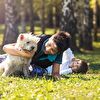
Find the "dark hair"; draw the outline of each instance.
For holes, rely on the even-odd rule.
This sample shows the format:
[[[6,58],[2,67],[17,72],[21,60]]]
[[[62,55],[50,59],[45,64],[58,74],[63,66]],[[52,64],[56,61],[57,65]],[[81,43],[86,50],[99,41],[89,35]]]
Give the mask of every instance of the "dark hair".
[[[69,33],[62,31],[59,32],[55,34],[53,39],[57,46],[58,47],[58,51],[61,52],[65,51],[66,50],[70,47],[70,43],[71,37]]]
[[[77,71],[77,73],[80,73],[85,74],[86,73],[88,69],[88,65],[87,62],[86,62],[83,60],[82,59],[80,66]]]

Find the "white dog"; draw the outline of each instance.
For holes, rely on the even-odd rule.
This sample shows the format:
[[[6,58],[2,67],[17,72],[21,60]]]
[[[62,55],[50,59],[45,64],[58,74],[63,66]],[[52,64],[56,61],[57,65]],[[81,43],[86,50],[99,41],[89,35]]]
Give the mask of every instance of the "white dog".
[[[7,54],[7,58],[1,63],[0,64],[0,72],[2,72],[2,76],[8,76],[18,70],[18,71],[22,71],[23,72],[25,77],[29,77],[29,69],[31,58],[27,58],[18,56],[14,56],[9,54]],[[20,34],[17,40],[17,43],[15,44],[15,48],[19,50],[33,51],[31,52],[33,52],[32,55],[34,55],[35,51],[36,53],[37,47],[37,43],[39,42],[40,38],[36,36],[34,36],[30,33],[26,33],[24,34]]]

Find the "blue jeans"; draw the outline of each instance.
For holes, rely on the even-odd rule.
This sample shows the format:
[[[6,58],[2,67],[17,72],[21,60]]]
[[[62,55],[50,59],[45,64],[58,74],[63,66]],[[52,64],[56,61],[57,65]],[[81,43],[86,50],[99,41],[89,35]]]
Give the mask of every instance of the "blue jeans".
[[[33,69],[30,73],[30,74],[32,77],[37,76],[44,76],[42,75],[47,74],[47,70],[38,66],[34,65],[32,65]]]

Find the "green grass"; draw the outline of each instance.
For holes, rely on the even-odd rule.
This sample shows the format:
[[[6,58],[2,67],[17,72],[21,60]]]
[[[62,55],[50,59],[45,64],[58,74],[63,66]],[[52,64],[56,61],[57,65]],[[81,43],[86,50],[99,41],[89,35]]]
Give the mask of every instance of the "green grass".
[[[51,28],[46,28],[45,30],[45,34],[51,35],[54,34],[55,30]],[[36,26],[34,30],[35,30],[35,34],[42,34],[41,29],[40,27]],[[30,30],[30,27],[28,25],[26,28],[27,32],[31,31]],[[21,31],[21,27],[19,25],[19,31]],[[57,28],[57,30],[58,30],[58,29]]]
[[[100,42],[95,42],[93,43],[94,49],[93,51],[87,51],[83,53],[75,53],[75,56],[78,58],[85,60],[89,63],[90,67],[89,65],[89,69],[88,73],[93,74],[91,73],[100,74]]]
[[[45,33],[51,35],[52,33],[53,35],[55,30],[51,28],[46,28]],[[40,27],[36,26],[35,29],[35,34],[42,34],[41,29]],[[5,26],[1,24],[0,25],[0,34],[3,34],[4,32]],[[30,30],[30,27],[28,25],[26,28],[27,32],[31,31]],[[19,31],[21,31],[21,26],[18,27]],[[57,30],[58,30],[58,29],[57,28]]]
[[[94,51],[86,51],[83,53],[81,53],[75,52],[75,57],[83,59],[90,63],[90,66],[87,74],[86,75],[76,74],[69,75],[63,76],[63,78],[62,79],[58,81],[54,81],[52,78],[48,78],[48,79],[44,77],[42,78],[32,78],[14,77],[15,76],[9,77],[0,77],[0,100],[100,100],[100,43],[99,41],[93,43],[94,47]],[[47,33],[50,33],[54,31],[55,30],[50,29],[50,32],[48,28]],[[2,40],[2,34],[0,34],[0,43]],[[37,32],[39,32],[40,28],[38,27],[36,27]],[[0,33],[4,31],[0,30]]]
[[[9,97],[9,100],[100,100],[100,77],[98,75],[94,74],[91,75],[89,74],[86,75],[67,75],[67,78],[62,79],[58,81],[48,80],[44,78],[41,79],[37,78],[31,79],[27,79],[15,77],[5,77],[7,78],[0,77],[0,94],[1,100],[8,100]]]

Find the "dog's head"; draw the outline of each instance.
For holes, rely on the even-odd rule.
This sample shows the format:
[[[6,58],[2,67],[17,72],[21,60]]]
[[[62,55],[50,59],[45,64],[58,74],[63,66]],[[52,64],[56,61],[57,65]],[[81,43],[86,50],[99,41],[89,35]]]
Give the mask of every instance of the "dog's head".
[[[37,43],[39,42],[40,38],[36,36],[35,36],[31,33],[22,33],[24,34],[20,34],[18,37],[17,42],[15,46],[17,49],[21,50],[30,51],[28,52],[33,51],[35,52],[37,49]]]

